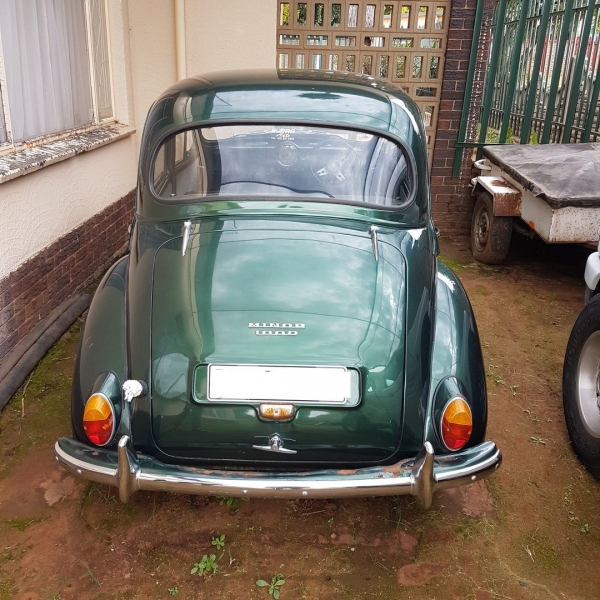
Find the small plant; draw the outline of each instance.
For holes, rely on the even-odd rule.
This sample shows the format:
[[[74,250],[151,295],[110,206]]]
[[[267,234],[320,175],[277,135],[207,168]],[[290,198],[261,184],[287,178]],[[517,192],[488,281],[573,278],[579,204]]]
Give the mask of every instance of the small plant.
[[[267,581],[260,579],[255,582],[258,587],[268,587],[268,593],[273,596],[274,600],[278,600],[280,596],[280,587],[285,584],[285,580],[282,574],[278,572],[272,579],[270,585]]]
[[[221,497],[217,496],[217,499],[219,499],[219,505],[222,506],[225,504],[228,507],[234,508],[238,509],[238,499],[249,503],[250,499],[246,497],[237,498],[231,497]]]
[[[217,573],[218,567],[217,562],[216,555],[212,554],[210,556],[206,555],[203,556],[200,562],[194,564],[194,566],[189,574],[198,574],[198,576],[202,576],[212,570],[213,574]]]
[[[101,587],[100,583],[93,573],[91,569],[87,563],[81,560],[79,561],[84,565],[91,580],[94,583]]]
[[[212,537],[211,545],[215,546],[217,550],[219,550],[225,546],[225,535],[221,535],[220,537]]]
[[[168,591],[169,595],[174,596],[178,594],[179,592],[178,588],[179,587],[175,586],[171,588],[168,588]]]
[[[542,445],[546,445],[546,441],[540,438],[539,438],[532,436],[530,438],[533,443],[536,444]]]
[[[581,533],[587,533],[590,531],[590,527],[589,524],[586,523],[581,525],[580,530]]]

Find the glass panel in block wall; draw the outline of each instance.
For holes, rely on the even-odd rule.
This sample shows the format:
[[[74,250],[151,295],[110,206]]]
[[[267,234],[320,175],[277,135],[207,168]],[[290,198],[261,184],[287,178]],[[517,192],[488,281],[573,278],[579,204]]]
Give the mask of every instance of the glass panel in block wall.
[[[345,70],[351,72],[355,72],[356,62],[356,56],[354,55],[347,55],[345,61]]]
[[[324,24],[324,12],[325,12],[323,3],[317,3],[316,5],[315,3],[314,21],[314,25],[317,26],[321,26],[321,28]]]
[[[402,48],[409,48],[413,47],[413,38],[393,38],[392,45],[393,47]]]
[[[399,28],[402,29],[408,29],[409,27],[410,19],[411,7],[407,5],[403,5],[401,8]]]
[[[388,78],[389,56],[384,55],[379,57],[378,72],[378,77],[383,78]]]
[[[307,19],[307,3],[298,3],[297,7],[296,16],[296,21],[297,25],[302,26],[306,25]]]
[[[297,54],[295,58],[295,68],[302,69],[304,69],[305,65],[305,55],[303,54]]]
[[[364,26],[367,28],[371,28],[375,26],[375,4],[367,4],[365,11],[365,21]]]
[[[341,19],[342,15],[341,14],[342,8],[341,4],[333,3],[331,9],[331,27],[339,27],[341,24]]]
[[[429,77],[430,79],[434,79],[438,78],[439,64],[440,57],[431,57],[430,60],[429,73]]]
[[[364,45],[366,46],[379,47],[383,47],[385,43],[385,38],[381,36],[365,36],[364,41]]]
[[[358,21],[358,4],[349,4],[348,7],[348,28],[356,28]]]
[[[330,55],[329,58],[329,62],[328,66],[329,70],[338,70],[339,64],[339,56],[337,55]]]
[[[300,36],[296,35],[280,34],[279,39],[280,46],[281,45],[300,45]]]
[[[372,57],[371,55],[367,55],[363,57],[362,69],[362,73],[367,75],[371,75],[372,73]]]
[[[396,77],[399,78],[404,78],[405,76],[405,71],[406,57],[404,56],[397,56],[396,59]]]
[[[323,46],[328,44],[328,36],[322,35],[307,35],[307,45],[310,45]]]
[[[426,105],[424,108],[423,114],[424,118],[424,123],[426,127],[431,126],[431,125],[433,121],[434,109],[435,107],[432,105]]]
[[[289,66],[289,55],[287,54],[279,54],[279,68],[283,69],[287,69]]]
[[[382,15],[382,28],[391,28],[393,21],[393,5],[384,5]]]
[[[436,9],[435,16],[434,28],[437,29],[441,29],[443,28],[445,12],[445,7],[438,6]]]
[[[280,26],[289,26],[290,22],[290,3],[280,3]]]
[[[356,46],[356,36],[336,36],[335,41],[335,45],[338,46]]]
[[[415,95],[419,97],[435,97],[437,93],[437,89],[434,87],[417,87],[415,91]]]
[[[419,9],[417,17],[417,24],[416,29],[425,29],[426,27],[427,20],[428,8],[427,6],[420,6]]]
[[[314,69],[321,69],[322,67],[322,58],[323,58],[321,54],[314,54],[312,58],[311,68]]]
[[[420,42],[420,47],[423,48],[436,49],[441,47],[441,38],[423,38]]]
[[[415,78],[421,78],[422,74],[422,67],[423,57],[419,56],[414,56],[413,59],[412,77]]]

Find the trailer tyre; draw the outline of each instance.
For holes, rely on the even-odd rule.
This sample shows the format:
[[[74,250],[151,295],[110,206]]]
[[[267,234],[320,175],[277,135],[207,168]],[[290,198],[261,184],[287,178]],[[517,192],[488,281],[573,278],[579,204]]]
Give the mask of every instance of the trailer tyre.
[[[587,469],[595,478],[600,480],[600,407],[598,403],[600,396],[600,295],[596,295],[585,307],[576,320],[568,342],[563,369],[563,405],[567,426],[575,452]]]
[[[483,191],[478,193],[473,213],[471,229],[471,242],[473,258],[487,264],[500,264],[504,259],[509,249],[512,233],[512,217],[498,217],[493,215],[493,197],[487,192]]]

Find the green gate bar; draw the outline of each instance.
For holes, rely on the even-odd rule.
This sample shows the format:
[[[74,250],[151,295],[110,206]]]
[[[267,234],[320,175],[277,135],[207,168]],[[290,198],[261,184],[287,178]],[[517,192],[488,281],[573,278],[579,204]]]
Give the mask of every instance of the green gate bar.
[[[542,13],[538,30],[538,36],[536,44],[536,51],[534,61],[533,71],[526,105],[523,118],[523,123],[520,136],[521,144],[525,144],[529,142],[531,134],[533,110],[537,96],[537,90],[539,78],[539,72],[546,43],[546,37],[551,7],[552,3],[546,0],[543,4]]]
[[[589,36],[595,7],[593,0],[588,0],[588,4],[583,25],[583,30],[579,33],[580,37],[580,41],[576,64],[573,73],[572,82],[562,138],[562,143],[569,143],[571,138],[571,129],[574,121],[576,108],[579,100],[579,86],[586,56],[586,52],[589,42]],[[577,89],[574,88],[577,82]]]
[[[466,134],[470,102],[472,91],[480,37],[481,27],[483,16],[484,0],[478,0],[474,22],[472,43],[466,81],[461,119],[459,127],[458,138],[459,141],[464,141]],[[453,177],[456,178],[460,176],[460,167],[462,162],[463,148],[457,145],[455,151],[453,170]],[[506,0],[501,0],[501,2],[506,2]]]
[[[492,44],[486,76],[480,118],[480,129],[477,141],[465,140],[471,106],[475,68],[478,60],[480,35],[479,28],[483,20],[482,10],[484,2],[478,3],[458,139],[455,146],[453,177],[459,177],[464,148],[477,148],[477,158],[481,157],[481,148],[485,145],[490,123],[497,129],[499,144],[505,144],[510,125],[522,144],[529,143],[534,125],[540,136],[540,143],[600,140],[600,114],[598,104],[600,97],[600,0],[521,0],[499,0],[496,6]]]

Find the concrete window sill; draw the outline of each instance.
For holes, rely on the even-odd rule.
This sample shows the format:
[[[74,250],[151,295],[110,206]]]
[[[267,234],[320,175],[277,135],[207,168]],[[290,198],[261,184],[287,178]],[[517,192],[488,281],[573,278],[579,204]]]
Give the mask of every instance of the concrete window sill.
[[[6,155],[0,157],[0,184],[16,178],[36,171],[42,168],[70,158],[79,154],[93,150],[129,136],[135,133],[134,128],[122,124],[114,123],[109,125],[100,126],[86,131],[74,133],[54,140],[16,150]]]

